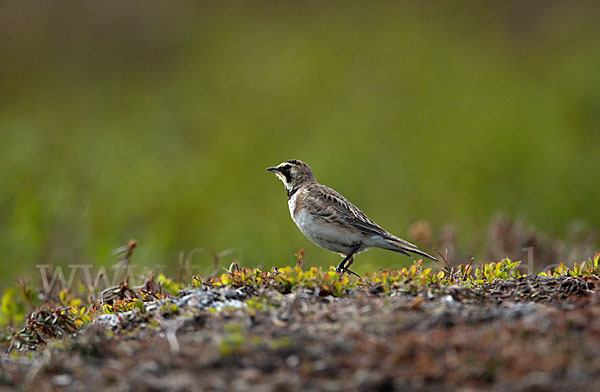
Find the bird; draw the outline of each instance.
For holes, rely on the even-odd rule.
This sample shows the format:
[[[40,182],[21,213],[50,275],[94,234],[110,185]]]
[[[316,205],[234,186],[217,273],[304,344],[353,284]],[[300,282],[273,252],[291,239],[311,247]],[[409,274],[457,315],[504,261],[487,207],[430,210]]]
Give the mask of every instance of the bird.
[[[354,255],[372,248],[380,248],[393,251],[410,257],[414,254],[436,261],[436,258],[418,249],[417,246],[390,233],[367,217],[363,212],[339,193],[329,187],[318,183],[315,178],[312,170],[305,162],[295,159],[291,159],[266,169],[274,173],[284,184],[288,200],[288,206],[292,218],[302,233],[310,240],[321,248],[340,254],[344,258],[335,269],[342,277],[345,272],[356,276],[360,276],[349,269],[354,261]]]

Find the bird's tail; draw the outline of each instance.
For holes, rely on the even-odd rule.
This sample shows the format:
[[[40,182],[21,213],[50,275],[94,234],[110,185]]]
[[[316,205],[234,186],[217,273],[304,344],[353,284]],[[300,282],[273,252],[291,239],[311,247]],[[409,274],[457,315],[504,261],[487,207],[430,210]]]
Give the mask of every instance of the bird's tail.
[[[403,254],[407,256],[412,257],[411,253],[422,256],[435,261],[439,261],[436,258],[416,248],[416,246],[411,246],[407,243],[400,239],[391,238],[387,239],[384,239],[383,244],[380,245],[381,248]]]

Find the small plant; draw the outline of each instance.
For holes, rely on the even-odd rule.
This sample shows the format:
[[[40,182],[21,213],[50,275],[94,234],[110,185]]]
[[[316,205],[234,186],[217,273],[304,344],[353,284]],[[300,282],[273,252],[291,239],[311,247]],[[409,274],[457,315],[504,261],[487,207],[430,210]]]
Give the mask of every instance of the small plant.
[[[76,320],[83,316],[75,309],[68,307],[63,307],[52,309],[39,309],[27,315],[26,326],[18,332],[14,333],[10,336],[11,344],[9,351],[14,349],[19,350],[32,350],[45,346],[47,340],[65,336],[72,336],[77,332],[78,328]]]
[[[543,276],[548,276],[557,277],[567,275],[577,277],[600,277],[600,252],[595,253],[594,257],[580,263],[574,263],[573,268],[567,267],[564,263],[560,263],[554,270],[550,270],[542,272],[538,275]]]
[[[26,308],[24,303],[19,297],[19,290],[15,287],[9,287],[3,292],[0,302],[0,327],[22,323],[26,316]]]
[[[162,274],[161,273],[158,277],[158,281],[161,287],[165,289],[165,291],[172,295],[177,295],[180,290],[182,289],[182,285],[173,281]]]
[[[204,287],[218,289],[224,287],[239,288],[246,287],[253,296],[245,302],[247,312],[252,316],[278,305],[278,301],[260,294],[269,290],[275,290],[283,295],[299,290],[306,290],[320,296],[342,297],[355,290],[365,290],[371,293],[414,292],[423,288],[434,289],[453,286],[460,286],[472,288],[498,280],[514,279],[524,276],[519,270],[520,262],[507,259],[497,262],[483,262],[473,266],[473,259],[466,264],[451,267],[447,262],[443,269],[435,271],[421,260],[415,261],[410,266],[396,270],[382,270],[357,278],[346,276],[341,277],[332,267],[325,269],[314,267],[303,269],[303,253],[301,249],[296,256],[299,260],[294,267],[272,268],[267,271],[256,268],[241,267],[235,262],[220,275],[205,277],[193,276],[191,287]],[[17,333],[10,330],[6,335],[10,350],[35,350],[45,346],[49,340],[72,335],[92,322],[98,315],[128,312],[147,313],[147,303],[179,295],[185,287],[162,274],[155,280],[152,274],[141,287],[130,287],[127,278],[116,286],[105,289],[98,297],[89,295],[88,291],[74,292],[66,288],[59,289],[51,296],[47,296],[41,305],[36,304],[31,291],[23,280],[5,290],[0,299],[0,326],[6,327],[25,324]],[[564,276],[600,279],[600,253],[596,253],[593,258],[569,267],[563,263],[552,270],[542,272],[538,275],[558,278]],[[240,333],[233,331],[222,343],[221,348],[224,356],[244,350],[247,339]],[[161,315],[178,315],[180,311],[175,304],[165,304],[160,309]],[[128,263],[135,244],[130,242],[123,252]]]
[[[304,259],[304,253],[305,253],[304,249],[300,249],[298,253],[293,255],[297,258],[297,261],[296,266],[302,268],[302,264]]]

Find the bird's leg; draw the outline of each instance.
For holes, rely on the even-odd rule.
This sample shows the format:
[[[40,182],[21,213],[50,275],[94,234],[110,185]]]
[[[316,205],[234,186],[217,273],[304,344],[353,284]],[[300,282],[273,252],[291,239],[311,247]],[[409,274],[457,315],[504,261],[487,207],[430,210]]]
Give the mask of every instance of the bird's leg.
[[[347,260],[347,265],[341,265],[341,262],[336,269],[336,271],[339,275],[340,273],[340,278],[343,277],[346,272],[350,272],[347,267],[351,265],[352,264],[354,260],[354,256],[352,255],[349,259],[347,258],[343,260]]]
[[[346,257],[339,263],[335,270],[335,271],[339,273],[343,271],[344,269],[344,264],[348,258]]]
[[[347,269],[347,265],[346,267],[345,264],[348,260],[349,262],[348,266],[352,264],[354,259],[353,255],[360,249],[361,245],[362,244],[358,244],[339,264],[336,268],[335,271],[339,273],[341,272],[341,276],[343,276],[344,272],[352,273],[353,274],[357,276],[359,276],[357,274]]]
[[[358,277],[360,277],[359,275],[349,269],[349,267],[353,264],[354,258],[354,256],[352,256],[348,261],[347,265],[344,267],[344,271],[348,273],[352,274]]]
[[[337,273],[342,272],[345,268],[344,266],[346,262],[347,261],[352,257],[355,252],[356,251],[353,251],[345,257],[338,265],[335,270]]]

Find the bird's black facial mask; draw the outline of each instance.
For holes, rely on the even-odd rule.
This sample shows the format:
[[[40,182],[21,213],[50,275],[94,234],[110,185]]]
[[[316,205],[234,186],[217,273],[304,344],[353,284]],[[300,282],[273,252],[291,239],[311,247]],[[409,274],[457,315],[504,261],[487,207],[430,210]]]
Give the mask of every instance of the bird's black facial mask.
[[[289,165],[284,165],[278,169],[285,177],[287,183],[290,184],[292,180],[291,170],[291,166]]]
[[[268,171],[275,173],[278,178],[283,182],[285,186],[288,191],[292,184],[292,172],[291,174],[292,169],[291,165],[287,164],[281,164],[280,166],[267,168]]]

